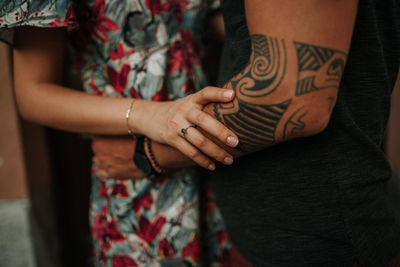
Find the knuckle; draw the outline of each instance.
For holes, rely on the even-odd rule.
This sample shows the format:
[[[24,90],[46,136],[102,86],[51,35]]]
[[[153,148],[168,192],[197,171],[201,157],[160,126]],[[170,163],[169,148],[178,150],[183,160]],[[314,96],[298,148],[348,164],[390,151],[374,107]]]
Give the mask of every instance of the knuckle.
[[[197,150],[193,150],[189,152],[188,151],[188,156],[193,159],[194,158],[200,157],[198,156],[200,155],[199,152]]]
[[[176,109],[178,114],[181,114],[185,112],[186,110],[186,105],[184,104],[179,106],[178,105],[177,109]],[[173,116],[176,117],[176,116],[177,115]]]
[[[225,127],[220,124],[218,124],[217,128],[216,126],[217,132],[219,133],[218,138],[219,136],[220,140],[226,141],[224,140],[229,136],[230,136],[229,130],[228,132]]]
[[[168,123],[169,126],[175,128],[178,126],[178,120],[176,116],[175,116],[169,120]]]
[[[208,87],[204,88],[203,90],[199,91],[199,94],[201,98],[205,98],[207,95],[208,89],[209,91]]]
[[[204,113],[200,112],[199,112],[195,115],[195,119],[198,124],[199,122],[199,124],[204,122],[206,118],[206,115]]]
[[[187,100],[182,103],[193,102],[194,101],[195,95],[196,94],[193,94],[189,95],[184,98],[184,99]]]
[[[170,131],[169,131],[165,133],[164,132],[164,137],[166,142],[169,144],[174,144],[176,140],[176,135],[174,134]]]
[[[200,148],[204,148],[206,146],[207,142],[205,138],[203,137],[198,137],[196,141],[196,146]]]
[[[201,166],[206,167],[204,168],[209,168],[207,167],[211,164],[210,160],[205,157],[203,157],[205,158],[201,160]]]
[[[226,153],[222,150],[221,150],[217,152],[217,158],[216,158],[217,160],[223,162],[226,157]]]
[[[204,87],[202,91],[209,91],[213,89],[209,86],[205,86],[207,87]]]

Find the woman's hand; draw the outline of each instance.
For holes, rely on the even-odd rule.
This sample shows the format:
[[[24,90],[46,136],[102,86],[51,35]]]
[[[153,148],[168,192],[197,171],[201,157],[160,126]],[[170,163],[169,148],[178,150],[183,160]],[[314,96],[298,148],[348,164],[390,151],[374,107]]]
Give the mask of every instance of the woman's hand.
[[[198,127],[208,134],[215,137],[220,141],[230,147],[236,147],[239,141],[236,135],[225,126],[213,117],[203,111],[203,109],[208,103],[217,102],[231,102],[234,97],[234,90],[211,87],[207,87],[200,91],[178,100],[167,102],[154,102],[151,104],[147,101],[138,101],[134,105],[131,118],[129,122],[134,131],[142,134],[157,142],[169,145],[179,150],[185,155],[201,166],[211,170],[215,170],[215,165],[211,159],[214,159],[224,164],[229,165],[233,163],[233,157],[226,151],[217,145],[199,131]],[[185,134],[182,133],[182,128],[187,130]]]
[[[123,179],[136,179],[143,178],[145,175],[137,168],[132,159],[134,152],[136,141],[131,138],[133,137],[106,137],[94,136],[92,142],[92,149],[94,154],[93,161],[98,166],[99,175],[104,178]]]

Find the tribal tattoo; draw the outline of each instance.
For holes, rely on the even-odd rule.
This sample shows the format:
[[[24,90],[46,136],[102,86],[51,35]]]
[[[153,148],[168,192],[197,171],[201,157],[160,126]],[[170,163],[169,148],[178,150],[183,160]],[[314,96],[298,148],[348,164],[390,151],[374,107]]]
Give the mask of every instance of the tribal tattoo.
[[[230,104],[214,103],[214,113],[217,119],[226,125],[239,136],[240,142],[238,149],[244,152],[256,151],[274,144],[281,140],[288,140],[301,134],[307,127],[305,119],[309,112],[306,105],[298,106],[292,106],[296,99],[311,93],[328,88],[338,89],[346,59],[346,54],[341,51],[298,42],[294,42],[292,46],[292,61],[289,61],[289,54],[284,40],[257,34],[251,36],[252,52],[249,63],[243,71],[229,81],[224,87],[235,89],[236,97]],[[294,80],[291,93],[287,94],[279,92],[287,89],[288,82],[283,85],[288,75],[288,64],[297,64],[297,79]],[[331,111],[335,101],[335,97],[329,97],[330,101],[326,103]],[[296,77],[296,73],[288,78],[289,82]],[[280,95],[282,100],[278,101]]]
[[[330,97],[327,99],[329,102],[329,106],[328,108],[329,112],[332,112],[333,108],[334,107],[336,98],[334,97]]]
[[[322,47],[296,42],[295,41],[295,46],[298,58],[298,64],[299,68],[298,77],[298,81],[296,91],[296,95],[301,95],[328,88],[339,88],[339,86],[344,69],[347,55],[340,51]]]
[[[233,130],[241,137],[238,149],[244,151],[253,151],[258,150],[259,147],[273,145],[276,139],[275,137],[276,127],[290,104],[291,100],[286,101],[282,103],[270,105],[260,105],[246,102],[239,99],[239,100],[232,102],[233,106],[227,108],[219,104],[214,105],[214,111],[218,120],[223,121],[227,127]],[[231,113],[219,112],[225,109],[229,109],[229,111],[236,110],[236,112]]]
[[[232,79],[232,86],[240,91],[241,94],[251,97],[257,97],[269,95],[279,87],[286,73],[286,50],[284,41],[276,38],[267,38],[262,35],[253,35],[251,39],[253,47],[253,53],[251,62],[249,65],[241,74],[237,79]]]
[[[291,115],[287,121],[284,126],[283,136],[283,140],[288,140],[294,135],[296,131],[301,131],[305,129],[306,125],[302,120],[305,115],[307,115],[307,111],[304,111],[304,106],[303,106],[297,110]]]

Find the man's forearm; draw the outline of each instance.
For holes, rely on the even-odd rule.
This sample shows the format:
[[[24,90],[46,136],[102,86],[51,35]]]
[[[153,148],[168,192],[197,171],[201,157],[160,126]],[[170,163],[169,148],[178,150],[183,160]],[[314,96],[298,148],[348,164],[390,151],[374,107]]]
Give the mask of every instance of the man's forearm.
[[[318,1],[314,0],[293,1],[283,0],[245,0],[246,19],[251,41],[251,54],[248,64],[234,77],[225,84],[224,88],[231,88],[235,91],[236,97],[231,103],[225,104],[215,103],[206,107],[206,111],[224,124],[239,136],[240,141],[234,155],[242,155],[263,149],[278,143],[305,136],[310,136],[321,132],[328,124],[337,99],[339,85],[344,69],[353,29],[357,7],[357,0]]]
[[[237,153],[240,154],[253,152],[291,139],[318,133],[325,128],[329,120],[329,116],[336,101],[337,92],[345,65],[346,53],[334,49],[298,42],[291,43],[263,35],[257,34],[251,36],[253,51],[250,62],[240,74],[230,80],[224,87],[235,89],[236,97],[232,103],[226,104],[215,103],[206,108],[207,112],[214,116],[237,134],[240,140]],[[296,73],[292,73],[295,68]]]

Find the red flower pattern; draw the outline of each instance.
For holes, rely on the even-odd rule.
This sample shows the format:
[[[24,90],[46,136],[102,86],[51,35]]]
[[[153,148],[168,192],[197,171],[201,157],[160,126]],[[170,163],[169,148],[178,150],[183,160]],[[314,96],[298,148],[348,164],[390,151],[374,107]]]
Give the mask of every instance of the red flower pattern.
[[[152,101],[169,101],[170,99],[168,95],[168,92],[165,87],[162,87],[161,90],[160,90],[152,97]]]
[[[229,242],[229,237],[227,232],[225,231],[221,231],[223,232],[220,232],[217,234],[218,244],[222,245],[223,244]]]
[[[107,34],[107,32],[113,32],[120,29],[120,27],[112,20],[104,15],[105,10],[106,8],[106,4],[105,0],[99,0],[94,3],[92,10],[92,19],[94,19],[95,20],[90,23],[94,26],[93,28],[93,32],[94,36],[104,43],[109,42],[109,38]]]
[[[174,253],[174,251],[169,241],[165,238],[164,238],[160,241],[158,249],[158,256],[162,258],[169,258],[173,257]]]
[[[106,256],[104,251],[99,251],[98,253],[98,257],[99,261],[103,264],[106,264]]]
[[[139,266],[133,259],[127,256],[121,255],[114,255],[112,258],[112,266],[115,267],[135,267]]]
[[[132,85],[130,90],[131,96],[132,98],[136,98],[136,99],[140,98],[139,94],[138,93],[134,87]]]
[[[183,86],[181,92],[185,93],[186,94],[190,94],[195,93],[196,90],[194,82],[192,78],[190,77],[188,77],[188,79]]]
[[[187,0],[167,0],[162,6],[162,11],[167,12],[171,12],[180,24],[184,23],[183,22],[183,12],[189,4]]]
[[[142,216],[139,219],[139,223],[138,236],[140,237],[149,243],[151,243],[157,236],[161,231],[162,228],[166,222],[166,218],[162,216],[157,218],[152,224],[147,218],[146,218]]]
[[[89,86],[91,88],[94,95],[103,95],[103,91],[101,91],[99,87],[96,84],[94,76],[92,76],[90,81]]]
[[[122,43],[119,43],[116,49],[110,52],[110,58],[113,60],[117,60],[122,58],[126,56],[128,56],[134,53],[135,51],[134,49],[130,49],[126,54],[123,44],[122,46]]]
[[[122,66],[120,71],[116,71],[116,70],[109,66],[105,67],[109,78],[109,82],[114,88],[117,92],[121,93],[126,89],[128,76],[130,72],[131,68],[129,64],[126,64]]]
[[[75,22],[76,17],[75,10],[72,5],[70,5],[67,11],[66,15],[64,19],[62,19],[58,17],[53,21],[50,24],[49,22],[49,26],[54,27],[64,27],[69,26],[74,24]],[[25,17],[25,14],[24,15]]]
[[[198,260],[201,249],[200,243],[197,237],[198,236],[194,236],[193,240],[184,247],[182,251],[182,257],[185,258],[191,257],[196,263]]]
[[[94,237],[98,239],[101,248],[108,251],[111,247],[111,242],[122,242],[126,240],[124,235],[118,231],[116,221],[117,220],[113,217],[110,222],[107,217],[107,207],[103,205],[101,212],[94,216],[93,227],[92,225],[92,230]]]
[[[109,196],[107,190],[106,183],[103,181],[101,181],[100,184],[100,188],[98,192],[98,197],[100,198],[104,198],[102,197],[106,198],[107,201],[109,201]]]
[[[199,42],[193,39],[191,32],[187,30],[186,32],[180,30],[180,35],[182,36],[182,40],[177,41],[169,48],[168,53],[168,76],[173,74],[181,68],[186,74],[191,74],[194,66],[199,65],[198,62],[201,52],[200,46]]]
[[[132,203],[132,207],[135,213],[138,213],[141,208],[144,208],[145,210],[149,210],[151,207],[154,201],[153,202],[153,198],[150,192],[148,193],[147,193],[140,198],[135,198]]]
[[[160,0],[146,0],[146,5],[150,11],[153,15],[158,15],[160,14],[162,9],[161,2]]]
[[[119,182],[119,183],[113,185],[111,189],[111,193],[112,195],[120,197],[125,198],[129,196],[126,186],[123,182]]]

